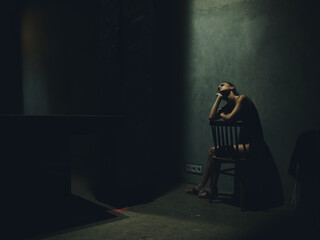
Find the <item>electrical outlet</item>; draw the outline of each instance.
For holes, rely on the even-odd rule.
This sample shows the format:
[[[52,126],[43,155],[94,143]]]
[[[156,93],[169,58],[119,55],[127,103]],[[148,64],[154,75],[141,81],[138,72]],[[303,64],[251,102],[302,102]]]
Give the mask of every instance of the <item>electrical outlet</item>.
[[[202,174],[202,165],[196,165],[196,173],[201,174]]]
[[[202,174],[202,165],[188,164],[186,164],[186,171],[189,172],[198,174]]]

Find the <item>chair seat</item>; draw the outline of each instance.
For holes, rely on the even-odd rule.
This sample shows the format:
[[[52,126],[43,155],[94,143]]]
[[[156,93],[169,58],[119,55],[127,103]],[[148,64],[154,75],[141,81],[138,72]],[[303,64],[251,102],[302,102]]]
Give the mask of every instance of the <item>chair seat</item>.
[[[235,159],[231,157],[214,157],[215,159],[221,162],[225,162],[226,163],[230,162],[231,163],[235,163],[236,159]],[[244,161],[248,159],[245,158],[239,158],[238,161]]]

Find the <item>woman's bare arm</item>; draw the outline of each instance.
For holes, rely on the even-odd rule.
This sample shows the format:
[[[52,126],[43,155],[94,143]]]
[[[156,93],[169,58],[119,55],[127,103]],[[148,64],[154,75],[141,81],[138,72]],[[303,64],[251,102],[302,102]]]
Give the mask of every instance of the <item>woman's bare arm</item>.
[[[237,101],[235,105],[235,106],[231,112],[231,113],[228,114],[222,113],[219,115],[225,120],[232,120],[235,116],[241,109],[243,105],[243,102],[246,97],[245,95],[241,95]]]
[[[222,94],[218,93],[217,92],[217,97],[213,105],[209,114],[209,119],[216,119],[220,117],[220,114],[218,114],[218,107],[220,103],[222,98]]]

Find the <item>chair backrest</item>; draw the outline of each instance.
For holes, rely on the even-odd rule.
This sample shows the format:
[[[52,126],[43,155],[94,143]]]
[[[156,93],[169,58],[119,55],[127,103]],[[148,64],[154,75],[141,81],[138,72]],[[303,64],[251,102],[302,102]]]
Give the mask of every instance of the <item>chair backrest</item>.
[[[219,157],[227,157],[225,158],[231,157],[237,159],[239,158],[239,146],[242,145],[245,153],[246,153],[246,147],[244,143],[239,143],[240,132],[243,127],[243,121],[230,122],[219,119],[220,120],[210,120],[210,124],[211,126],[214,146],[216,150],[216,156]]]

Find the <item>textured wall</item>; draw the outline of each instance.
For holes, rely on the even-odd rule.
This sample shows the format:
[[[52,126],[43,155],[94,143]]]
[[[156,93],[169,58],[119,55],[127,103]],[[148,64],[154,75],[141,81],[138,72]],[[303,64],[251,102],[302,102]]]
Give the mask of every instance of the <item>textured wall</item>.
[[[208,149],[212,142],[208,122],[208,115],[215,98],[217,85],[222,81],[229,81],[234,83],[241,94],[245,94],[253,100],[260,114],[266,142],[269,146],[281,176],[284,192],[285,201],[289,202],[293,189],[293,181],[287,174],[291,155],[298,136],[305,130],[319,128],[319,111],[310,104],[317,101],[315,89],[319,87],[319,83],[316,79],[319,74],[314,67],[320,65],[316,61],[314,50],[318,49],[310,36],[310,32],[314,33],[313,38],[318,36],[311,26],[315,25],[308,5],[293,1],[226,0],[222,1],[190,0],[188,48],[188,61],[185,67],[185,78],[186,84],[184,92],[183,125],[183,169],[185,163],[205,164]],[[183,172],[184,178],[187,182],[197,183],[201,177]],[[227,183],[221,188],[230,188]]]

